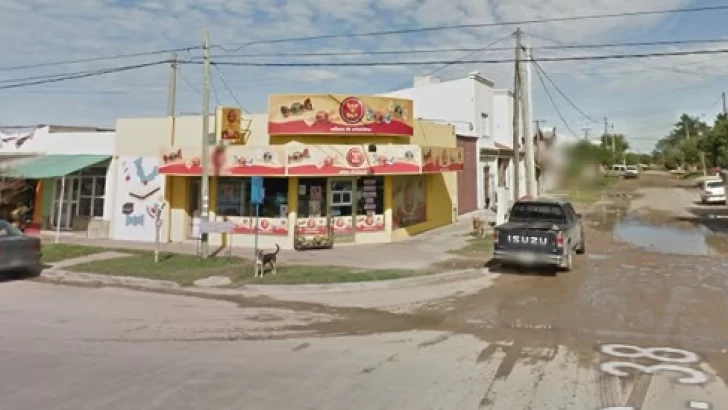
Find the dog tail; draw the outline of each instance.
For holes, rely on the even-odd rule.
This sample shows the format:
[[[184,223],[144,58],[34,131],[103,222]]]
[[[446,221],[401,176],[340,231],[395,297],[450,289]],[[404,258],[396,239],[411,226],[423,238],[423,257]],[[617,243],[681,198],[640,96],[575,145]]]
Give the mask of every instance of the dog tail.
[[[275,244],[276,248],[275,252],[273,254],[274,256],[278,254],[280,250],[280,248],[278,244],[277,243]]]

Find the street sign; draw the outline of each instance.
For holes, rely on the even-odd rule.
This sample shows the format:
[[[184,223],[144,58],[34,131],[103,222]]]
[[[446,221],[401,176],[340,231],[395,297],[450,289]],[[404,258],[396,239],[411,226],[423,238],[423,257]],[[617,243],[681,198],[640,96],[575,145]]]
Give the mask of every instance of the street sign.
[[[263,183],[263,178],[258,176],[253,176],[251,179],[251,191],[250,195],[251,199],[251,203],[254,205],[262,205],[264,201],[265,191]]]

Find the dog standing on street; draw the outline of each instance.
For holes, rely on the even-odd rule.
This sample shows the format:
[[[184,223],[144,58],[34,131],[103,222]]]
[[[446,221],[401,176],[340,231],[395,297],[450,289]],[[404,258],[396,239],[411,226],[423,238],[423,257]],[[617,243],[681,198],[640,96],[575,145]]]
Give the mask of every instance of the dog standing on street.
[[[256,254],[255,267],[255,277],[263,277],[266,265],[270,267],[273,274],[276,275],[277,273],[277,255],[280,250],[279,244],[275,243],[276,249],[274,252],[265,253],[262,249],[257,250]]]

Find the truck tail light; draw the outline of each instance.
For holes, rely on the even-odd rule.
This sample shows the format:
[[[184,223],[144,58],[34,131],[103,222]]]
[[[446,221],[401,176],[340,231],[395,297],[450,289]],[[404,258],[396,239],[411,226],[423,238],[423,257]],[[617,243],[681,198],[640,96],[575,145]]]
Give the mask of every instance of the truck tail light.
[[[41,246],[40,242],[38,242],[34,241],[30,246],[31,250],[34,251],[38,252],[41,250]]]
[[[498,240],[499,234],[497,229],[495,230],[494,230],[493,234],[493,238],[494,242],[498,242]]]
[[[563,232],[558,232],[557,236],[556,237],[556,245],[559,247],[563,247],[564,245],[564,236]]]

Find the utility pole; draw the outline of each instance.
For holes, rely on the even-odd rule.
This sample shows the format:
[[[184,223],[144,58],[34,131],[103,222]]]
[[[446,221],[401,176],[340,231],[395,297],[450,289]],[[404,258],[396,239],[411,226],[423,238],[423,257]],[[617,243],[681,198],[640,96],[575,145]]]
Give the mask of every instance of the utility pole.
[[[170,68],[171,68],[169,85],[168,94],[168,110],[167,115],[174,118],[176,109],[175,107],[176,103],[177,74],[178,68],[178,56],[176,53],[172,53],[170,60]]]
[[[520,198],[520,157],[520,140],[519,125],[520,114],[521,80],[520,76],[521,64],[520,66],[522,48],[521,39],[522,32],[519,26],[516,31],[515,66],[514,91],[513,122],[513,155],[512,159],[513,163],[513,183],[512,185],[514,202]]]
[[[614,123],[610,124],[611,130],[611,146],[613,154],[615,151],[616,153],[616,137],[614,131]]]
[[[723,113],[723,114],[727,116],[728,116],[728,108],[726,104],[726,93],[724,92],[722,92]]]
[[[209,110],[211,85],[210,74],[210,33],[209,29],[205,29],[204,33],[203,54],[203,94],[202,121],[202,138],[201,165],[202,169],[200,194],[201,196],[201,222],[205,223],[209,221],[209,168],[208,164],[210,159],[209,156]],[[201,253],[203,258],[209,257],[209,237],[208,233],[201,233]]]
[[[584,140],[587,141],[589,140],[589,133],[591,129],[590,127],[585,127],[581,129],[584,131]]]
[[[176,127],[175,114],[176,116],[176,91],[177,85],[178,63],[178,54],[172,53],[170,61],[170,66],[171,68],[168,95],[168,99],[167,116],[171,118],[171,122],[170,145],[174,145],[175,141]]]
[[[531,50],[528,46],[523,48],[525,53],[526,61],[524,65],[525,81],[525,86],[520,89],[522,97],[523,108],[522,119],[524,137],[526,185],[526,194],[533,197],[537,197],[537,189],[534,139],[532,116],[531,69],[532,61]]]

